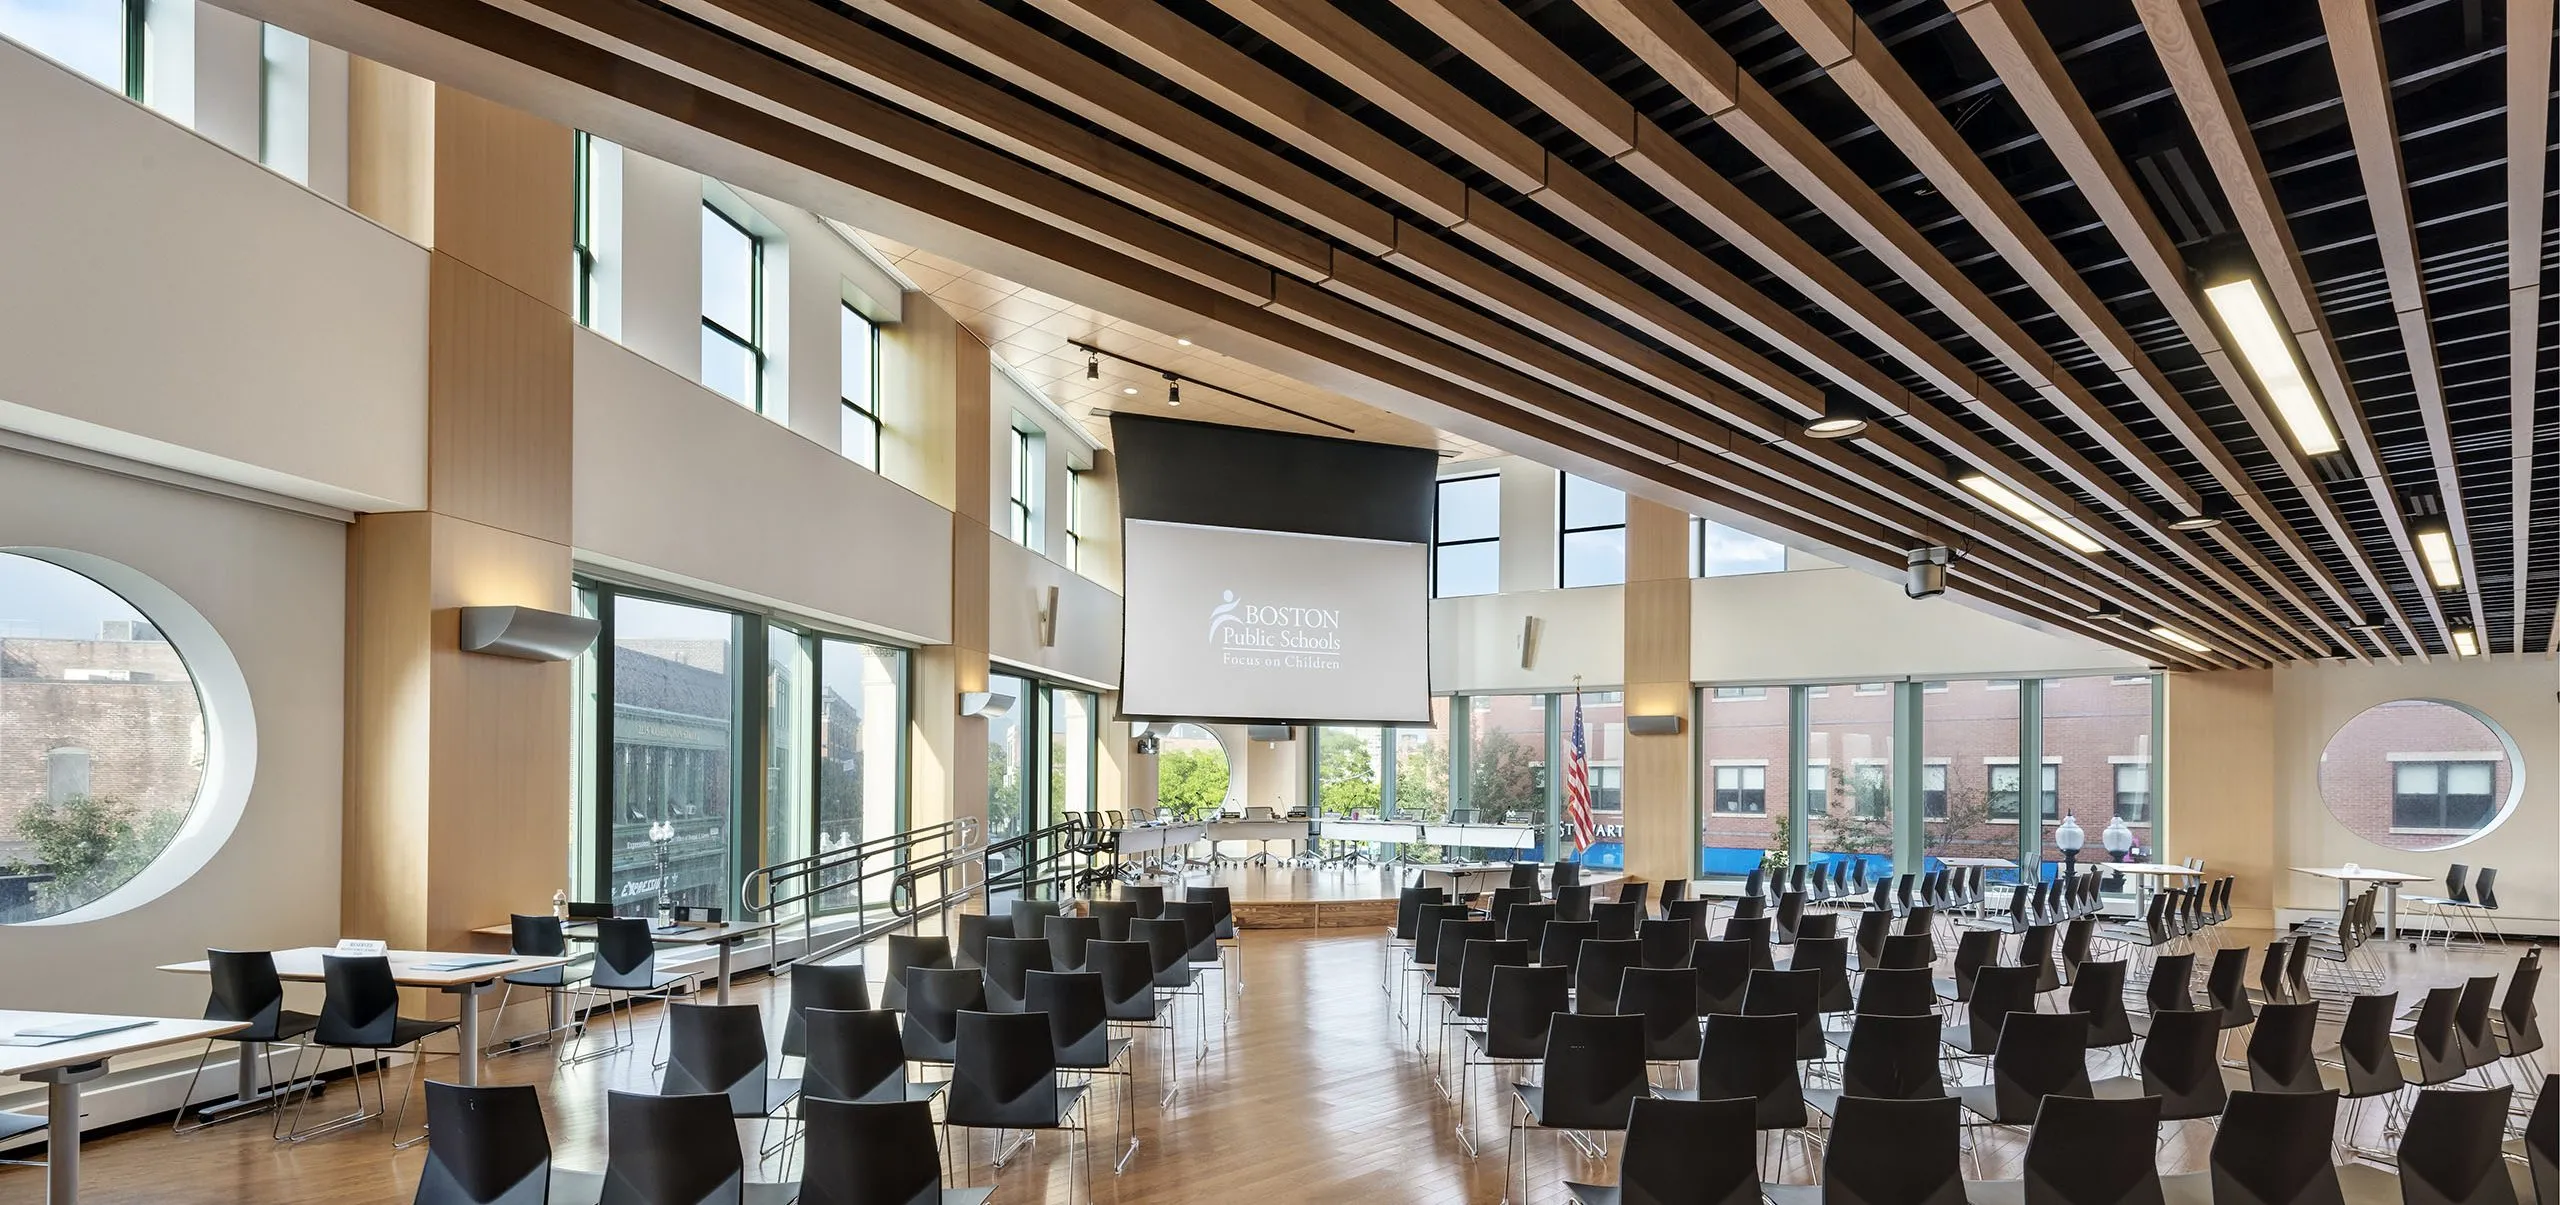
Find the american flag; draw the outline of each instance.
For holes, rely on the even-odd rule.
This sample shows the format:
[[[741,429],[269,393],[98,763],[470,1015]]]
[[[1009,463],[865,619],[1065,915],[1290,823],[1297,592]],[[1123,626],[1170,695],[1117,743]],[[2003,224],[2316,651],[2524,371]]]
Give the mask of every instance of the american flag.
[[[1564,790],[1566,811],[1576,852],[1586,851],[1596,842],[1597,832],[1591,804],[1590,782],[1581,699],[1577,691],[1568,759],[1564,772]]]

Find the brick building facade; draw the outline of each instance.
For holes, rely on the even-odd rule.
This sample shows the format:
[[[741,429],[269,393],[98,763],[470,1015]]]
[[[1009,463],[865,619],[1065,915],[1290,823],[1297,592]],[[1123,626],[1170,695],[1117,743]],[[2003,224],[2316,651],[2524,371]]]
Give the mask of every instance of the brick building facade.
[[[68,639],[41,637],[0,637],[0,865],[19,863],[29,855],[18,824],[29,808],[79,795],[113,799],[140,812],[183,812],[192,806],[202,782],[206,749],[203,716],[194,683],[174,648],[146,625],[127,624],[120,633],[136,639]]]

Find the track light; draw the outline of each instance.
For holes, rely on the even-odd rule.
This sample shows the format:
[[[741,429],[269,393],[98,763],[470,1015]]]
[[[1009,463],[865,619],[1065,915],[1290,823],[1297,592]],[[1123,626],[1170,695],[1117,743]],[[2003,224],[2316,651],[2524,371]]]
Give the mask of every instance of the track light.
[[[2099,600],[2090,611],[2090,619],[2102,621],[2123,621],[2126,617],[2126,613],[2120,605],[2110,600]]]
[[[1957,478],[1957,483],[1999,508],[2030,524],[2062,544],[2084,554],[2094,555],[2104,552],[2104,546],[2086,533],[2029,499],[1989,476],[1976,472],[1969,472]]]
[[[2211,530],[2223,526],[2225,521],[2218,509],[2205,504],[2192,514],[2179,514],[2169,517],[2164,524],[2171,530],[2190,533]]]
[[[2449,632],[2454,650],[2458,657],[2473,657],[2480,654],[2475,629],[2468,624],[2453,627]]]
[[[2224,240],[2207,248],[2201,268],[2202,293],[2269,402],[2291,432],[2302,454],[2314,456],[2333,454],[2341,447],[2318,396],[2312,389],[2296,355],[2292,339],[2279,324],[2262,283],[2242,243]]]
[[[1088,381],[1098,381],[1100,376],[1099,369],[1099,354],[1088,349],[1084,378]]]
[[[2211,652],[2211,648],[2193,637],[2177,629],[2164,625],[2154,625],[2149,630],[2151,634],[2183,649],[2199,654],[2207,654]]]
[[[1808,437],[1829,440],[1847,439],[1862,435],[1870,424],[1850,395],[1838,388],[1825,388],[1821,413],[1804,423],[1803,430]]]
[[[1164,378],[1168,384],[1167,397],[1166,401],[1169,407],[1177,407],[1181,404],[1180,399],[1180,379],[1172,373],[1165,373]]]

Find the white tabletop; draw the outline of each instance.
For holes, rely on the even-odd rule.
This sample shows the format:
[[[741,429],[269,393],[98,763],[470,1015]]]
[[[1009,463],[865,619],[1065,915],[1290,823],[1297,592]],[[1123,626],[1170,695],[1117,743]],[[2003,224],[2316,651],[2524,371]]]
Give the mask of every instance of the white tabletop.
[[[1481,823],[1461,824],[1434,823],[1423,826],[1424,843],[1475,849],[1528,849],[1537,843],[1538,829],[1534,826]]]
[[[92,1036],[36,1046],[0,1046],[0,1076],[11,1076],[94,1063],[115,1056],[169,1044],[212,1037],[245,1028],[244,1022],[137,1017],[103,1014],[0,1010],[0,1035],[14,1034],[26,1028],[86,1022],[117,1023],[140,1021],[144,1024]]]
[[[507,957],[500,961],[454,970],[421,969],[420,965],[492,957],[484,953],[389,950],[385,952],[395,983],[408,987],[455,988],[494,981],[504,976],[569,964],[567,957]],[[331,947],[304,947],[273,952],[278,978],[301,982],[325,981],[323,957],[337,953]],[[160,971],[185,974],[210,974],[210,964],[205,960],[162,965]]]
[[[2181,865],[2154,863],[2096,863],[2096,868],[2121,874],[2160,877],[2202,877],[2204,872],[2191,867]]]
[[[1955,867],[1992,869],[2017,869],[2017,863],[2012,860],[2003,858],[1969,857],[1947,857],[1938,859],[1943,865]]]
[[[777,928],[780,922],[773,920],[731,922],[715,925],[670,925],[662,927],[651,921],[651,936],[654,943],[669,945],[705,945],[735,942],[757,936]],[[568,921],[563,926],[563,935],[574,940],[593,940],[596,932],[593,921]],[[476,934],[504,938],[512,938],[512,925],[489,925],[472,930]]]
[[[1290,820],[1276,819],[1237,819],[1212,820],[1205,825],[1207,838],[1213,841],[1304,841],[1307,837],[1310,823],[1305,819]]]
[[[1390,841],[1418,841],[1422,826],[1419,821],[1325,817],[1320,824],[1320,831],[1327,839],[1364,839]]]
[[[2297,867],[2290,868],[2297,872],[2313,876],[2353,882],[2375,882],[2394,883],[2431,881],[2434,876],[2363,867],[2354,868],[2338,867]]]

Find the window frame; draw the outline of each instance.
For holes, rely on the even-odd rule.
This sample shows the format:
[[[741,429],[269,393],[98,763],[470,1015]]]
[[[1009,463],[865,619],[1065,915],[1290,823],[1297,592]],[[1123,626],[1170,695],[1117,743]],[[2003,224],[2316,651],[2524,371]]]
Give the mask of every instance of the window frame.
[[[2110,765],[2111,783],[2111,816],[2130,825],[2148,825],[2151,821],[2150,794],[2150,762],[2148,757],[2134,760],[2112,761]],[[2125,783],[2127,770],[2138,771],[2141,777],[2141,785],[2138,791],[2128,792]],[[2129,793],[2139,796],[2138,807],[2129,815],[2125,804]]]
[[[2496,778],[2499,761],[2487,756],[2476,757],[2394,758],[2387,761],[2392,776],[2391,811],[2388,832],[2440,835],[2471,835],[2486,831],[2496,823],[2501,813]],[[2456,796],[2449,788],[2452,769],[2460,764],[2486,767],[2490,776],[2489,789],[2485,796],[2487,817],[2482,824],[2466,828],[2448,823],[2449,801]],[[2432,795],[2411,796],[2401,790],[2400,781],[2404,771],[2422,766],[2433,771],[2436,787]],[[2403,798],[2431,800],[2435,824],[2410,823],[2403,819]]]
[[[1788,572],[1792,549],[1780,542],[1756,536],[1727,524],[1722,524],[1698,515],[1691,515],[1689,527],[1688,576],[1693,579],[1756,576]],[[1707,553],[1709,528],[1719,528],[1762,541],[1778,549],[1778,564],[1776,568],[1717,572],[1709,572]]]
[[[1499,471],[1490,471],[1435,478],[1433,493],[1433,516],[1430,563],[1431,597],[1435,599],[1450,596],[1443,593],[1440,571],[1442,549],[1468,547],[1489,544],[1496,546],[1496,571],[1493,594],[1501,590],[1499,546],[1501,542]],[[1443,537],[1444,494],[1447,486],[1493,479],[1496,483],[1496,509],[1494,535],[1452,540]]]
[[[1082,557],[1085,535],[1081,529],[1084,517],[1083,491],[1088,470],[1080,470],[1070,463],[1066,468],[1067,479],[1066,488],[1067,510],[1064,525],[1066,541],[1066,565],[1072,571],[1083,573]]]
[[[1578,478],[1588,484],[1619,491],[1622,501],[1620,516],[1616,522],[1577,526],[1573,523],[1571,507],[1571,483],[1578,475],[1561,471],[1557,478],[1556,573],[1555,579],[1558,588],[1584,588],[1568,583],[1566,574],[1570,536],[1613,531],[1625,532],[1627,525],[1623,505],[1624,491],[1589,478]],[[1623,585],[1627,579],[1623,540],[1616,580],[1584,583],[1585,586]]]
[[[1010,535],[1014,542],[1033,552],[1043,551],[1045,514],[1041,493],[1045,440],[1042,433],[1016,425],[1010,428],[1011,433],[1008,499]]]
[[[1711,763],[1710,796],[1712,813],[1719,815],[1767,815],[1766,762],[1736,762]],[[1724,784],[1727,771],[1733,772],[1735,783],[1730,789]],[[1756,786],[1746,783],[1747,778],[1758,778]]]
[[[1987,824],[2018,824],[2022,822],[2023,797],[2014,802],[2012,815],[2002,816],[1997,813],[2000,791],[1995,782],[2002,770],[2008,770],[2017,776],[2016,794],[2024,796],[2024,781],[2020,758],[2015,757],[1993,757],[1985,759]],[[2061,758],[2047,756],[2040,764],[2039,784],[2040,824],[2059,823],[2059,779]]]
[[[573,131],[573,304],[576,323],[592,329],[594,314],[594,290],[599,258],[595,250],[594,193],[594,137],[583,129]]]
[[[839,450],[856,463],[874,472],[880,471],[883,425],[879,411],[881,373],[879,369],[880,332],[878,325],[847,301],[840,302],[839,326],[840,340],[848,319],[858,325],[868,343],[865,361],[867,378],[861,385],[862,400],[857,400],[846,387],[841,368],[843,357],[841,345],[838,356],[839,372],[840,424],[858,423],[866,433],[863,445],[868,454],[857,456],[845,450],[853,445],[846,433],[851,427],[843,427],[839,433]]]
[[[764,341],[766,330],[765,297],[766,240],[707,196],[701,202],[702,209],[727,224],[748,240],[749,256],[750,331],[742,336],[706,313],[699,314],[700,327],[747,351],[753,365],[751,399],[738,401],[759,415],[766,413],[766,374],[768,362]]]

